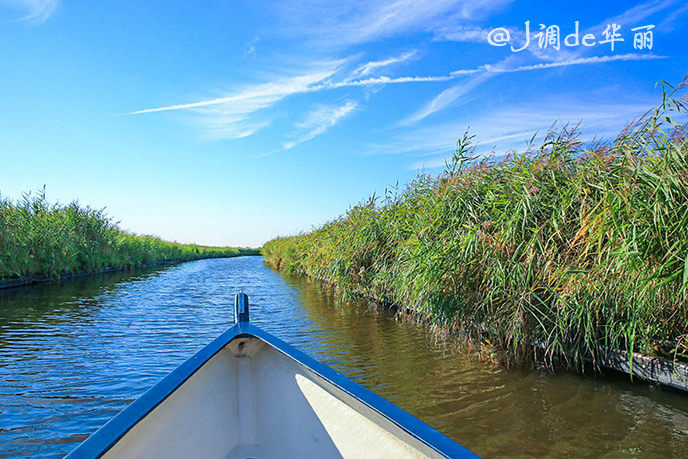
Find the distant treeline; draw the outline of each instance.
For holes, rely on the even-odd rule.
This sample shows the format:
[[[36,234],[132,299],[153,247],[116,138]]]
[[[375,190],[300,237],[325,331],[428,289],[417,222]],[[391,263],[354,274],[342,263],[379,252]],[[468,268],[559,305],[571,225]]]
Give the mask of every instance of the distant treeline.
[[[122,230],[104,211],[83,206],[76,202],[66,205],[48,203],[43,192],[36,195],[25,194],[17,203],[0,196],[0,280],[17,278],[41,276],[58,277],[62,275],[96,271],[108,268],[135,268],[164,261],[222,257],[257,254],[259,250],[227,247],[209,247],[168,242],[152,236],[138,236]]]
[[[457,144],[457,152],[439,176],[421,175],[402,192],[387,192],[383,199],[375,197],[349,210],[345,216],[310,233],[276,239],[263,246],[267,263],[286,272],[302,274],[333,284],[345,295],[360,295],[407,308],[456,330],[471,338],[503,350],[515,361],[527,361],[536,356],[551,362],[556,358],[578,367],[586,357],[598,357],[611,348],[679,358],[688,358],[688,144],[685,127],[672,118],[684,115],[687,98],[675,99],[676,90],[666,83],[662,106],[619,134],[613,142],[582,143],[576,130],[563,126],[551,131],[542,145],[522,154],[509,154],[498,159],[475,159],[470,135],[465,135]]]

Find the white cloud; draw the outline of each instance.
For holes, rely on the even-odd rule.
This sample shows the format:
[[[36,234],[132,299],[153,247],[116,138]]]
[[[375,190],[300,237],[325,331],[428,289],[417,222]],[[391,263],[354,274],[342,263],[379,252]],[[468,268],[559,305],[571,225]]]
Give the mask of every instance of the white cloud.
[[[436,112],[444,109],[450,106],[454,106],[457,99],[465,95],[480,85],[493,76],[486,72],[471,78],[467,81],[461,84],[452,87],[443,91],[431,101],[411,116],[402,122],[402,124],[412,124],[417,122]]]
[[[276,13],[282,18],[288,18],[292,21],[286,33],[293,35],[310,36],[314,42],[329,46],[344,46],[370,42],[385,38],[407,33],[424,31],[433,32],[447,29],[452,24],[482,18],[502,8],[513,0],[380,0],[376,1],[360,0],[339,3],[323,8],[322,2],[315,0],[304,0],[298,3],[298,7],[280,4],[275,6]]]
[[[149,113],[184,110],[191,113],[190,123],[200,128],[211,138],[220,138],[235,139],[250,136],[271,123],[268,117],[259,113],[277,104],[284,99],[290,96],[311,91],[320,84],[322,84],[336,72],[343,63],[340,61],[329,62],[317,64],[314,69],[301,75],[277,77],[266,83],[256,84],[232,91],[229,95],[195,102],[145,109],[132,112],[128,115],[137,115]]]
[[[620,130],[635,119],[640,117],[653,107],[653,100],[640,100],[627,103],[600,102],[593,99],[583,99],[567,96],[547,100],[541,103],[531,103],[498,107],[478,114],[472,113],[465,118],[413,129],[403,128],[394,140],[387,145],[370,147],[369,154],[403,154],[415,158],[410,165],[411,169],[444,167],[445,159],[451,156],[456,146],[456,142],[470,126],[470,133],[475,136],[477,154],[490,155],[493,151],[500,155],[510,150],[525,151],[528,142],[537,131],[540,141],[553,124],[574,126],[581,122],[581,131],[583,141],[590,141],[594,138],[612,140]]]
[[[520,72],[578,65],[590,65],[616,61],[645,60],[660,59],[664,57],[650,54],[625,54],[607,56],[569,59],[562,61],[512,67],[506,65],[508,59],[497,65],[485,65],[475,69],[476,73],[483,72],[461,84],[452,87],[442,92],[431,101],[411,116],[402,122],[402,124],[410,124],[415,123],[435,113],[451,106],[456,106],[456,101],[489,79],[498,74]]]
[[[249,56],[254,56],[256,51],[256,47],[259,40],[259,36],[255,36],[252,40],[245,45],[244,56],[244,57]]]
[[[32,22],[36,24],[42,24],[48,19],[58,6],[58,0],[0,0],[0,6],[5,6],[22,11],[25,15],[20,19]]]
[[[265,111],[291,95],[351,87],[379,86],[393,84],[444,82],[469,77],[465,81],[445,90],[401,123],[403,125],[412,125],[438,112],[466,101],[466,96],[487,80],[499,74],[528,71],[576,65],[588,65],[615,61],[657,59],[661,57],[649,54],[626,54],[609,56],[569,59],[564,61],[511,67],[512,58],[508,58],[495,65],[486,65],[471,69],[456,70],[448,75],[422,77],[418,76],[390,78],[385,76],[341,81],[331,81],[346,62],[338,61],[318,64],[314,69],[301,75],[275,78],[269,82],[248,86],[224,96],[188,103],[139,110],[128,114],[137,115],[158,112],[183,110],[189,113],[189,124],[196,126],[211,139],[236,139],[251,136],[272,123],[272,115]],[[322,133],[357,107],[356,103],[348,102],[343,107],[322,106],[296,128],[310,130],[294,140],[283,143],[284,149],[289,149]],[[410,58],[402,56],[367,64],[358,69],[374,69]]]
[[[436,39],[443,40],[461,42],[487,43],[487,36],[492,29],[487,29],[474,25],[454,24],[449,27],[446,27],[436,31]]]
[[[509,73],[577,65],[595,64],[615,61],[648,60],[661,59],[665,57],[651,54],[625,54],[617,55],[573,59],[564,61],[509,67],[502,63],[495,65],[485,65],[472,69],[464,69],[453,71],[450,75],[422,77],[418,76],[390,78],[385,76],[358,80],[347,80],[339,82],[325,81],[337,72],[337,68],[296,77],[282,78],[272,82],[249,87],[232,95],[188,103],[138,110],[127,114],[132,115],[166,111],[193,109],[226,104],[230,112],[247,113],[253,112],[270,105],[292,94],[320,91],[348,87],[391,84],[450,81],[466,75],[486,73]],[[447,90],[439,102],[434,104],[439,109],[446,107],[461,94],[461,91]],[[428,110],[427,114],[420,119],[437,110]]]
[[[629,53],[627,54],[617,55],[597,56],[585,58],[577,58],[554,62],[544,63],[529,65],[525,65],[512,68],[500,66],[487,65],[483,67],[489,72],[496,73],[509,73],[543,69],[576,65],[587,65],[618,61],[653,60],[666,58],[663,56],[659,56],[652,54],[639,54]]]
[[[309,113],[305,120],[296,126],[307,130],[308,132],[300,136],[297,140],[286,142],[283,146],[286,151],[323,133],[328,129],[332,127],[338,122],[350,113],[357,107],[357,103],[348,100],[344,106],[321,106],[317,109]]]
[[[663,19],[662,22],[657,25],[657,31],[660,31],[664,33],[668,33],[673,31],[676,22],[678,18],[687,14],[688,12],[688,4],[686,4],[682,7],[676,8]]]
[[[352,76],[355,78],[363,77],[369,74],[374,70],[378,70],[388,66],[406,61],[416,55],[416,51],[409,51],[397,57],[390,58],[380,61],[372,61],[365,64],[361,66],[352,72]]]
[[[322,81],[334,74],[337,69],[335,65],[327,69],[293,77],[283,77],[270,82],[251,86],[229,95],[196,102],[166,106],[140,110],[129,113],[131,115],[173,110],[192,109],[223,104],[233,104],[238,107],[249,107],[249,111],[254,111],[282,99],[288,95],[307,92],[313,89],[311,85]],[[239,108],[242,112],[246,110]]]
[[[615,23],[629,29],[648,24],[640,23],[655,14],[672,7],[675,12],[680,9],[675,7],[680,7],[685,5],[685,0],[654,0],[633,7],[621,14],[610,18],[604,21],[594,28],[604,30],[607,24]],[[675,19],[681,15],[678,15],[673,18]],[[685,8],[683,8],[683,13],[685,13]]]

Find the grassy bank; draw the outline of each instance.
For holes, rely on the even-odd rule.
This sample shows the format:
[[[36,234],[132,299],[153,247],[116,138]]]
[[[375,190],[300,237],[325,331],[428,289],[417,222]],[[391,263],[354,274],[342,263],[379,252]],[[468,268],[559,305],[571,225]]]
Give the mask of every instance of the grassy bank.
[[[138,236],[124,231],[103,211],[73,203],[68,205],[50,204],[43,193],[36,195],[26,195],[16,202],[0,197],[0,280],[38,276],[57,277],[61,275],[102,270],[106,268],[133,268],[162,261],[236,256],[246,254],[257,254],[258,250],[226,247],[209,247],[168,242],[152,236]]]
[[[661,106],[644,120],[624,130],[613,141],[583,144],[575,130],[564,127],[551,131],[543,145],[524,154],[513,154],[497,159],[474,159],[471,138],[467,135],[457,143],[457,153],[439,176],[421,175],[404,190],[369,199],[339,219],[307,234],[272,240],[263,247],[267,263],[279,269],[333,283],[344,295],[361,295],[410,308],[473,339],[504,350],[515,361],[562,358],[573,367],[581,365],[583,356],[599,357],[608,348],[686,359],[688,340],[688,160],[686,130],[672,119],[676,112],[685,110],[686,98],[680,99],[668,84]]]

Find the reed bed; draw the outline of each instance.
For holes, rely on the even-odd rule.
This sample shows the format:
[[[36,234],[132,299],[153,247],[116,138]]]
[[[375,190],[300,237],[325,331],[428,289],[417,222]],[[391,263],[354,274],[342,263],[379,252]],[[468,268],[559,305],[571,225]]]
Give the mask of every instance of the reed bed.
[[[307,234],[278,238],[265,244],[263,251],[267,263],[273,267],[333,284],[345,296],[363,296],[411,310],[437,324],[459,331],[464,337],[504,352],[510,361],[523,363],[538,360],[582,369],[584,358],[598,359],[610,348],[680,359],[688,358],[688,161],[686,127],[673,119],[686,109],[686,97],[679,99],[677,89],[665,82],[661,106],[624,130],[613,141],[582,143],[578,131],[563,125],[550,131],[542,145],[521,154],[511,153],[500,158],[476,159],[472,137],[467,134],[457,142],[457,150],[444,172],[436,176],[423,174],[401,191],[387,191],[383,197],[375,196],[349,210],[347,214]]]
[[[66,205],[52,204],[46,199],[44,190],[36,194],[25,194],[17,203],[0,196],[0,280],[42,276],[58,277],[62,275],[96,271],[108,268],[134,268],[163,261],[238,256],[248,254],[258,254],[257,250],[252,249],[190,245],[168,242],[152,236],[140,236],[123,231],[104,211],[80,205],[76,202]]]

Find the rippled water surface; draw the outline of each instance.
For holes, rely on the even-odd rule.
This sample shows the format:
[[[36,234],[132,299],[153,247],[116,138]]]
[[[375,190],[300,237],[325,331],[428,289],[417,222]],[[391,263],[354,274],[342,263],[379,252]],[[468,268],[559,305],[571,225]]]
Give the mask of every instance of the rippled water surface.
[[[483,364],[429,337],[424,330],[412,324],[395,320],[388,312],[374,312],[365,305],[337,305],[326,289],[298,278],[285,278],[264,266],[260,256],[229,259],[203,260],[143,273],[115,275],[26,289],[0,290],[0,457],[61,457],[147,389],[231,325],[233,294],[242,289],[251,296],[252,322],[380,394],[484,457],[638,457],[657,458],[688,457],[688,395],[654,390],[643,384],[631,384],[622,379],[583,378],[578,376],[514,371]]]

